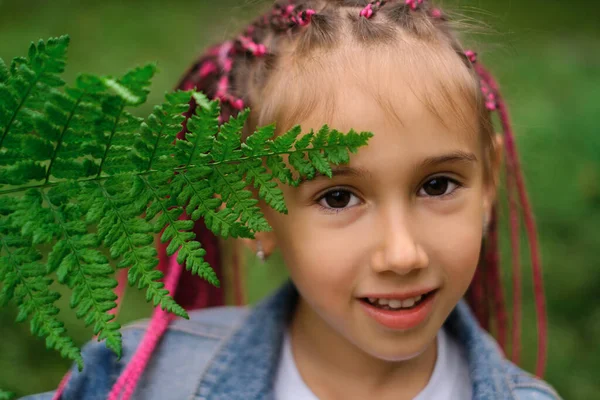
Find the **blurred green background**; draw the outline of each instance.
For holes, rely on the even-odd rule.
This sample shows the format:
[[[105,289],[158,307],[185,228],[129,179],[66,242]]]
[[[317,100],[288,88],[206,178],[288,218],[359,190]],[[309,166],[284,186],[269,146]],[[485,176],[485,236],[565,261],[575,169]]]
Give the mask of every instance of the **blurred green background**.
[[[474,18],[487,23],[488,29],[471,37],[485,62],[490,66],[501,83],[510,106],[530,195],[539,227],[549,314],[549,358],[546,378],[567,399],[598,399],[600,391],[600,304],[597,293],[600,286],[600,228],[600,135],[597,128],[600,111],[600,3],[583,0],[559,1],[454,0],[442,2],[446,9],[456,11],[468,25]],[[68,83],[80,72],[118,75],[139,64],[156,61],[161,72],[155,79],[148,105],[140,111],[145,115],[176,82],[206,45],[229,37],[269,4],[264,1],[147,0],[143,1],[0,0],[0,56],[6,61],[25,54],[30,41],[67,33],[72,39],[66,76]],[[0,388],[22,395],[54,389],[70,365],[57,354],[46,350],[43,341],[30,337],[28,324],[15,325],[16,308],[0,309]],[[277,283],[284,273],[276,258],[261,268],[249,264],[251,298],[256,299]],[[531,294],[531,280],[527,277],[524,283],[524,367],[532,371],[535,357],[535,326]],[[119,321],[124,322],[150,315],[151,310],[137,291],[129,290]],[[92,336],[80,321],[67,320],[68,331],[81,345]],[[507,241],[503,235],[503,259],[508,261]]]

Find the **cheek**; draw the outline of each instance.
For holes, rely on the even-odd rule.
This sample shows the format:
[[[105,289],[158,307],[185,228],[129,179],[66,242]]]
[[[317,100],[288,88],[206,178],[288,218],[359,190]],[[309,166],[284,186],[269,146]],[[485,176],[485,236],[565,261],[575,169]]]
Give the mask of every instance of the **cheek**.
[[[353,229],[337,229],[315,228],[320,225],[314,219],[314,211],[304,213],[290,210],[289,215],[267,215],[276,236],[277,244],[282,253],[286,265],[294,282],[299,288],[304,287],[308,290],[322,291],[325,287],[330,294],[338,288],[352,289],[356,278],[357,262],[360,258],[358,254],[354,254],[358,251],[352,244],[356,239],[356,235]]]
[[[475,203],[464,208],[461,212],[448,216],[439,217],[438,223],[433,226],[427,233],[428,241],[428,252],[431,264],[440,266],[448,282],[457,292],[465,292],[470,283],[478,263],[481,248],[482,232],[482,211]]]

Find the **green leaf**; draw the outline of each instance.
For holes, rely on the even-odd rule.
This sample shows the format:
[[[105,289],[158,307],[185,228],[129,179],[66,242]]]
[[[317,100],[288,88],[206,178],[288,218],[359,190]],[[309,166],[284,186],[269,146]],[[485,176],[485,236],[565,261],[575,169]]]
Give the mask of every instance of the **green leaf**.
[[[69,38],[64,36],[31,44],[27,57],[16,57],[8,67],[0,59],[0,305],[16,304],[19,322],[29,321],[31,332],[45,339],[47,347],[83,366],[81,355],[58,316],[56,284],[70,289],[69,305],[85,326],[119,356],[121,351],[120,327],[111,312],[116,306],[116,270],[126,268],[129,284],[145,291],[147,301],[181,317],[188,318],[187,313],[166,290],[158,267],[157,236],[167,244],[167,253],[193,273],[218,286],[219,279],[205,259],[206,253],[193,230],[196,220],[202,218],[207,227],[218,236],[253,238],[256,232],[271,230],[250,189],[254,188],[270,207],[280,212],[287,212],[282,190],[274,180],[295,186],[301,178],[311,178],[317,171],[331,175],[330,164],[348,162],[350,154],[366,143],[371,134],[351,132],[346,135],[325,126],[317,132],[301,136],[302,130],[297,126],[277,137],[275,124],[259,128],[242,143],[241,139],[250,111],[244,110],[219,127],[220,108],[218,100],[210,100],[202,93],[177,91],[165,94],[165,100],[144,120],[131,112],[146,101],[156,66],[151,64],[132,69],[119,78],[86,74],[78,76],[74,84],[65,86],[63,79]],[[186,121],[183,115],[189,112],[191,102],[197,105],[193,116]],[[185,126],[185,140],[176,139]]]
[[[9,72],[7,67],[3,59],[1,57],[0,60],[0,83],[3,83],[7,81],[9,77]]]

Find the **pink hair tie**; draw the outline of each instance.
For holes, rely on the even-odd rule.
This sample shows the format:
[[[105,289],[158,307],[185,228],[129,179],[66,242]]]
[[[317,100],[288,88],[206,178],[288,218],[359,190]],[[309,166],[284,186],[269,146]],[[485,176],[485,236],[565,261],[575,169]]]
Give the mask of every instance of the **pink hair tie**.
[[[291,16],[295,9],[295,6],[290,4],[283,10],[282,14],[284,17],[288,17]]]
[[[420,4],[421,5],[423,2],[423,0],[406,0],[405,3],[407,5],[413,10],[416,10]]]
[[[435,8],[431,10],[431,16],[435,19],[441,19],[443,15],[441,10],[439,8]]]
[[[202,65],[198,73],[199,77],[202,79],[211,74],[217,71],[217,69],[216,65],[212,62],[208,61]]]
[[[292,17],[292,22],[293,22],[302,27],[307,25],[311,22],[311,18],[315,13],[316,15],[316,11],[312,9],[308,9],[299,13],[296,17]]]
[[[471,50],[468,50],[464,53],[467,58],[468,58],[471,63],[475,63],[477,60],[477,53]]]
[[[242,47],[246,50],[250,52],[255,56],[262,56],[266,54],[266,48],[264,44],[259,44],[255,43],[252,39],[246,36],[241,36],[240,35],[239,40],[242,45]]]
[[[488,84],[488,83],[483,80],[480,81],[481,87],[481,91],[484,96],[485,100],[485,105],[488,110],[493,111],[497,110],[498,106],[496,96],[495,94]]]
[[[373,15],[372,4],[369,3],[369,4],[360,11],[359,15],[368,19]]]

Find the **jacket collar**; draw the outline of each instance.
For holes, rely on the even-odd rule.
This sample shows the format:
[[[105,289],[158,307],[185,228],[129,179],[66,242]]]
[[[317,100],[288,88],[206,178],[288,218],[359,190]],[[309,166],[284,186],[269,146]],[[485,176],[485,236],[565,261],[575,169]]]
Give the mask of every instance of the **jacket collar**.
[[[196,390],[195,399],[226,400],[273,399],[272,391],[285,329],[297,301],[298,293],[291,281],[287,283],[273,295],[259,303],[241,325],[223,344],[201,378]],[[462,299],[451,313],[445,324],[450,334],[454,335],[465,349],[473,388],[473,399],[514,399],[505,368],[501,351],[489,334],[480,328],[466,303]]]

